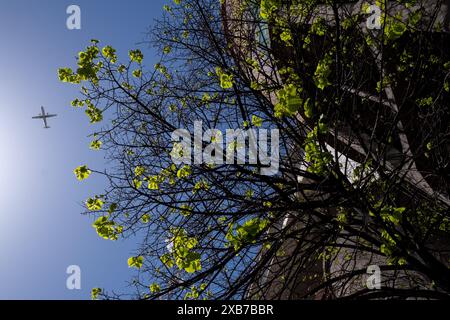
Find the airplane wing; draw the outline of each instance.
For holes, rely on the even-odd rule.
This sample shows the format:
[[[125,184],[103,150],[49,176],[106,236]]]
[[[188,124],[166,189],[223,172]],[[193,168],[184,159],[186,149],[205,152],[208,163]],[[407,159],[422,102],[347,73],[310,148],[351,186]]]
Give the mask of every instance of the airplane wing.
[[[32,117],[32,119],[42,119],[45,117],[41,116],[36,116]]]
[[[48,118],[52,117],[56,117],[58,115],[54,114],[47,114],[46,117]]]

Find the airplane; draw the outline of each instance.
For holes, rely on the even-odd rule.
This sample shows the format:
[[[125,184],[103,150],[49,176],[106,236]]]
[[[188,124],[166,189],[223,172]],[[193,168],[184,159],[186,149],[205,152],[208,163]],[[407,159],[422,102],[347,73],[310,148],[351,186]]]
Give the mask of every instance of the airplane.
[[[42,113],[37,116],[31,118],[34,119],[43,119],[44,123],[44,127],[45,129],[49,129],[50,128],[47,123],[47,118],[54,117],[58,116],[55,114],[51,114],[45,113],[45,110],[43,106],[41,106],[41,109]]]

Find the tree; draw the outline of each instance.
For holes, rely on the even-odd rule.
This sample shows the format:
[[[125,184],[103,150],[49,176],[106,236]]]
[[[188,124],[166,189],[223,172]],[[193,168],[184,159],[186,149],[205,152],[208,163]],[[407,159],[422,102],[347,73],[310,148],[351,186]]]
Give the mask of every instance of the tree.
[[[81,96],[72,102],[73,107],[84,108],[92,123],[103,122],[103,129],[93,134],[92,150],[102,149],[114,166],[106,171],[92,169],[85,165],[74,170],[78,179],[83,180],[93,173],[107,176],[109,185],[103,194],[87,199],[86,208],[98,218],[93,225],[100,237],[112,240],[133,235],[140,236],[143,242],[127,263],[140,271],[133,280],[137,298],[212,299],[236,298],[309,299],[406,297],[421,298],[448,298],[450,291],[449,250],[449,85],[450,65],[449,34],[439,22],[443,16],[441,0],[426,4],[418,0],[380,1],[382,30],[367,30],[367,6],[361,2],[252,0],[240,1],[177,0],[153,28],[148,41],[161,51],[161,61],[149,69],[140,50],[130,50],[128,61],[121,64],[112,46],[101,47],[96,39],[79,55],[77,71],[65,67],[59,70],[59,80],[81,85]],[[209,130],[243,129],[251,139],[251,132],[276,129],[279,133],[279,171],[275,174],[267,174],[267,158],[260,154],[251,161],[237,161],[244,145],[237,140],[225,141],[219,132]],[[216,161],[186,164],[172,159],[191,159],[190,151],[172,137],[175,130],[185,129],[179,137],[194,134],[200,125],[205,135],[193,145]],[[360,282],[369,265],[378,265],[382,273],[381,290],[370,290]],[[95,288],[95,296],[115,298],[99,288]],[[230,153],[233,164],[225,162]],[[266,142],[277,142],[272,135]]]

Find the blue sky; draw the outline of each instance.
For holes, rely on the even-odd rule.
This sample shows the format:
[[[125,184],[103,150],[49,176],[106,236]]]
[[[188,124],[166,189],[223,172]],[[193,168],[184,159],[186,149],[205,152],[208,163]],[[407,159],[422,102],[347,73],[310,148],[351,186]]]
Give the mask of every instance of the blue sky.
[[[94,177],[82,182],[77,181],[72,172],[77,165],[86,164],[94,168],[104,167],[103,153],[89,150],[90,139],[86,136],[95,130],[83,112],[70,107],[70,101],[77,96],[78,90],[76,86],[60,83],[57,78],[58,67],[74,66],[76,54],[87,45],[92,38],[99,39],[103,45],[109,44],[118,49],[119,56],[124,57],[129,49],[142,48],[148,66],[158,59],[146,45],[138,45],[144,38],[147,29],[162,12],[162,6],[170,0],[130,0],[126,1],[108,0],[67,1],[59,0],[0,0],[0,242],[0,299],[89,299],[91,287],[100,287],[120,292],[127,290],[127,282],[134,272],[127,267],[127,259],[133,252],[139,239],[112,242],[99,238],[91,226],[93,218],[81,215],[82,203],[88,196],[102,192],[106,182],[100,177]],[[73,3],[81,7],[82,30],[68,30],[66,26],[66,8]],[[66,268],[70,265],[79,265],[81,269],[81,290],[67,290],[66,285]],[[41,122],[30,118],[39,112],[42,104],[49,113],[57,113],[58,117],[49,120],[50,130],[43,130]]]

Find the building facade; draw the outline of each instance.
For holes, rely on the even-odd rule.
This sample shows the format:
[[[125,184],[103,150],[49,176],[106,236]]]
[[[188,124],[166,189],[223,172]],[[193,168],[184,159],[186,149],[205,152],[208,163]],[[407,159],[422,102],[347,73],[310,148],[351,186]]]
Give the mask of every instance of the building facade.
[[[423,117],[411,108],[411,112],[400,112],[419,99],[415,92],[407,91],[411,80],[398,80],[387,83],[380,90],[376,90],[377,84],[383,76],[391,73],[396,66],[390,64],[387,58],[391,52],[380,48],[380,43],[366,46],[366,61],[361,62],[361,73],[365,75],[365,81],[358,87],[342,84],[339,89],[350,106],[349,110],[366,129],[358,132],[344,122],[336,121],[336,130],[329,130],[327,141],[331,154],[340,154],[342,163],[350,163],[348,175],[353,173],[352,169],[369,156],[374,156],[387,171],[397,170],[410,185],[417,197],[434,197],[444,206],[449,206],[449,175],[438,176],[431,174],[438,164],[424,155],[422,141],[429,130],[441,130],[440,134],[447,135],[450,123],[446,120],[439,124],[433,123],[426,125],[422,122]],[[283,245],[283,254],[272,259],[267,268],[249,289],[248,297],[259,299],[325,299],[351,297],[354,293],[367,290],[371,266],[385,266],[381,272],[380,285],[386,288],[421,290],[428,290],[431,282],[419,272],[403,271],[394,267],[390,268],[385,256],[369,250],[360,251],[354,246],[361,242],[357,236],[340,235],[334,240],[340,244],[341,250],[318,249],[299,242],[293,238],[287,239]],[[281,31],[268,20],[260,19],[261,1],[225,0],[222,7],[225,33],[229,40],[230,48],[235,59],[254,81],[268,82],[275,78],[279,84],[284,82],[282,71],[286,66],[285,61],[292,60],[292,49],[279,39]],[[412,16],[421,14],[413,27],[414,31],[427,35],[434,45],[424,49],[425,54],[435,55],[440,54],[450,60],[450,1],[418,1],[408,3],[397,1],[389,1],[385,8],[380,8],[380,22],[395,19],[397,25],[411,25]],[[300,15],[289,18],[299,26],[309,28],[319,20],[321,24],[331,28],[337,23],[357,17],[355,42],[362,41],[371,34],[381,31],[372,29],[368,21],[377,11],[363,0],[344,2],[335,7],[319,3],[304,16]],[[387,119],[401,117],[396,126],[391,142],[385,143],[382,137],[388,128],[376,127],[372,120],[378,117],[380,104]],[[405,46],[417,40],[414,32],[402,31],[395,35],[395,46]],[[294,229],[302,230],[302,223],[296,222],[295,213],[287,213],[283,221],[274,229],[282,229],[289,225]],[[299,111],[295,116],[305,129],[304,135],[314,127],[313,120]],[[289,16],[295,1],[272,1],[278,3],[281,13]],[[430,240],[431,245],[444,248],[450,245],[450,240],[445,237]],[[308,39],[312,44],[326,48],[331,47],[319,36]],[[273,91],[262,89],[267,98],[275,105],[278,99]],[[327,195],[310,192],[304,200],[325,199]],[[425,85],[417,93],[433,93],[434,89]],[[248,59],[260,65],[259,70],[249,67]],[[337,208],[327,208],[327,214],[337,216]],[[449,255],[435,257],[448,265]],[[442,146],[442,153],[450,155],[450,145]],[[349,270],[358,271],[350,278],[344,277]],[[304,150],[293,150],[301,158],[304,154]],[[308,178],[298,177],[300,183],[308,183]],[[329,278],[338,279],[342,281],[333,281],[328,284]],[[320,228],[310,232],[320,234]],[[305,55],[305,59],[316,59]],[[310,253],[310,259],[303,259]]]

